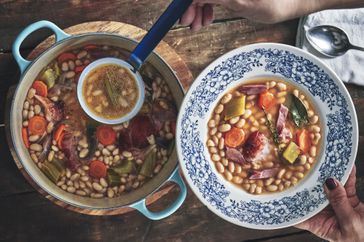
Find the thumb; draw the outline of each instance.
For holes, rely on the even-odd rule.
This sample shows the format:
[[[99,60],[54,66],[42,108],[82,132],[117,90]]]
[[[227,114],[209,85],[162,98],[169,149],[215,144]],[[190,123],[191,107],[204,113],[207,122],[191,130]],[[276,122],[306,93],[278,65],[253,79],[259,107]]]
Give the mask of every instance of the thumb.
[[[345,224],[350,224],[353,218],[354,211],[353,208],[350,203],[345,189],[341,184],[340,182],[333,178],[328,178],[325,182],[325,186],[324,188],[327,195],[327,197],[336,215],[338,223],[339,223],[341,228],[343,228]]]

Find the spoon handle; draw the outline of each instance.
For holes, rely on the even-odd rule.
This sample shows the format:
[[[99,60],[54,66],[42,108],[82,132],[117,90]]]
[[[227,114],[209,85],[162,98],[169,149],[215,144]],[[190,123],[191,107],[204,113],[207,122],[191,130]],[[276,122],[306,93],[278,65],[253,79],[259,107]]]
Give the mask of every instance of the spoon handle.
[[[148,56],[163,38],[167,33],[170,29],[183,14],[191,4],[193,0],[173,0],[173,1],[152,27],[133,51],[130,55],[128,61],[137,71]]]
[[[364,51],[364,47],[357,46],[353,45],[349,46],[352,48],[350,49],[361,50],[359,51]]]

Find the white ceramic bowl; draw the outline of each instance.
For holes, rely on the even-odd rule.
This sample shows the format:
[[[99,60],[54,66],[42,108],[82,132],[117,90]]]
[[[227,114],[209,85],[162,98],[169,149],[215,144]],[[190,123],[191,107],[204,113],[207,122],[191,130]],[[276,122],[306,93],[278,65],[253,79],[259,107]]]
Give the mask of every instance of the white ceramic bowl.
[[[356,157],[358,141],[358,129],[357,118],[351,98],[345,87],[335,73],[317,58],[295,47],[279,44],[265,43],[246,46],[234,50],[222,56],[209,65],[196,79],[186,95],[180,110],[177,126],[177,148],[180,164],[186,179],[195,194],[210,210],[227,221],[245,227],[257,229],[276,229],[294,225],[311,217],[323,209],[328,203],[323,190],[323,184],[326,178],[335,177],[345,184]],[[219,99],[229,90],[249,80],[261,77],[276,77],[281,78],[297,86],[312,98],[319,113],[322,126],[322,146],[315,165],[307,176],[295,186],[284,191],[271,194],[257,195],[252,195],[226,181],[222,175],[218,173],[206,147],[207,133],[207,123],[211,114]]]
[[[89,116],[93,119],[99,122],[107,124],[119,124],[127,121],[131,119],[138,113],[142,106],[144,101],[144,83],[141,76],[138,72],[133,72],[132,69],[135,69],[131,65],[123,60],[115,58],[107,57],[94,61],[88,65],[82,72],[79,79],[77,86],[77,96],[80,104],[83,109],[87,114]],[[85,101],[83,93],[83,86],[87,76],[93,70],[98,67],[106,64],[113,64],[118,65],[124,68],[129,71],[130,75],[134,77],[137,84],[138,94],[138,99],[133,109],[127,114],[119,118],[113,119],[107,119],[102,117],[98,115],[89,108]]]

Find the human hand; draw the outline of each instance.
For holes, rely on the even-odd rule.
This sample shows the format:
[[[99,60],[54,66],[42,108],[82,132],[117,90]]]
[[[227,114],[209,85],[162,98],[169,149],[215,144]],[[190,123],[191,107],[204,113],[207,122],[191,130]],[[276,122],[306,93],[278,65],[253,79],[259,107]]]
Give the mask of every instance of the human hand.
[[[330,205],[313,217],[295,226],[301,229],[307,230],[324,239],[331,241],[346,241],[355,242],[364,241],[364,204],[361,202],[356,194],[356,189],[355,185],[356,179],[356,167],[354,166],[347,182],[344,187],[335,179],[330,178],[326,180],[324,188],[330,203]]]
[[[194,0],[192,5],[188,9],[182,17],[180,21],[181,25],[191,26],[191,30],[198,30],[205,26],[209,25],[213,20],[213,5],[221,5],[237,13],[239,16],[259,22],[264,23],[275,23],[298,17],[317,11],[330,8],[343,7],[352,7],[357,6],[360,2],[363,6],[363,0],[304,0],[306,1],[298,0]]]

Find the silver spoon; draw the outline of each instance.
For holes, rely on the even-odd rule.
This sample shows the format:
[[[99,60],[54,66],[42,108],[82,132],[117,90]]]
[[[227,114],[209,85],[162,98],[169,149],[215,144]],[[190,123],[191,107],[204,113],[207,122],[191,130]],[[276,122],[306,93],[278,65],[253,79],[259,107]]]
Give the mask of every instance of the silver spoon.
[[[309,29],[306,33],[306,37],[310,44],[318,51],[324,55],[330,57],[334,57],[342,55],[346,53],[350,49],[354,49],[364,51],[363,47],[356,46],[351,44],[347,35],[343,30],[337,27],[333,26],[325,25],[320,25],[322,26],[317,26]]]

